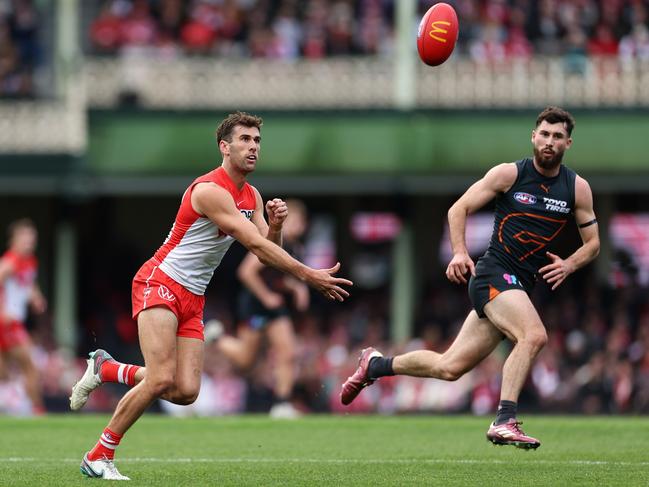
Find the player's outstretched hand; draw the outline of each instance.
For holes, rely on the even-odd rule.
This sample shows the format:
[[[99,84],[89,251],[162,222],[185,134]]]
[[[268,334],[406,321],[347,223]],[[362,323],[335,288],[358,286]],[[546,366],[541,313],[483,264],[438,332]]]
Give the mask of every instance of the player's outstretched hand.
[[[349,286],[353,286],[353,282],[347,279],[337,277],[333,277],[341,267],[339,261],[334,267],[327,269],[313,269],[307,278],[308,284],[322,294],[328,299],[342,301],[349,296],[349,292],[342,288],[341,285]]]
[[[275,199],[267,201],[266,206],[266,210],[268,217],[269,224],[272,226],[281,226],[286,219],[288,215],[288,208],[286,202],[278,198],[273,198]]]
[[[573,272],[573,270],[567,261],[548,251],[546,251],[546,256],[553,262],[539,269],[541,276],[546,280],[548,284],[552,285],[551,289],[554,290]]]
[[[467,282],[466,274],[469,272],[471,276],[475,276],[475,264],[467,253],[456,253],[453,257],[448,266],[446,272],[447,278],[452,282],[459,284],[466,284]]]

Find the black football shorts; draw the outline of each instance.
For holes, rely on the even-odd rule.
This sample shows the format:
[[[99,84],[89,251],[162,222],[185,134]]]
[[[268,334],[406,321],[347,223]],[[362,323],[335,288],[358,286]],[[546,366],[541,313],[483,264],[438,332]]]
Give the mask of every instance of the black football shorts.
[[[275,309],[266,308],[251,292],[244,289],[239,297],[238,310],[239,322],[246,323],[253,329],[259,331],[263,329],[267,323],[286,316],[290,316],[290,312],[287,306],[283,305]]]
[[[478,261],[476,265],[476,276],[470,278],[468,288],[469,294],[473,307],[480,318],[485,318],[484,307],[485,305],[503,291],[514,289],[522,290],[530,294],[533,287],[533,281],[518,273],[509,270],[493,257],[487,256],[483,256]]]

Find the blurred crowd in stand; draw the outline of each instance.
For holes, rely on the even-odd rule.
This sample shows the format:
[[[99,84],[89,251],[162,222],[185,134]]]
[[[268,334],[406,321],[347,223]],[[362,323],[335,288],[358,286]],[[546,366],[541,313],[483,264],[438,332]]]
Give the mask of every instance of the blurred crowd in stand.
[[[423,347],[439,351],[448,347],[469,309],[465,288],[438,281],[426,290],[417,317],[415,338],[405,343],[390,341],[386,289],[368,292],[357,289],[349,303],[339,306],[315,298],[310,311],[295,316],[299,344],[297,361],[299,374],[293,399],[295,406],[304,412],[374,412],[387,413],[426,412],[469,412],[480,415],[491,415],[498,404],[500,373],[510,346],[507,341],[476,369],[455,382],[398,377],[384,378],[368,389],[349,407],[341,407],[338,397],[341,383],[356,368],[359,349],[371,344],[389,355]],[[537,360],[520,399],[521,410],[526,412],[617,413],[649,413],[649,304],[645,298],[648,289],[641,287],[597,288],[592,275],[576,275],[557,292],[550,292],[541,284],[534,297],[548,330],[550,341]],[[180,415],[216,415],[267,411],[272,401],[272,356],[260,361],[250,373],[242,376],[215,350],[207,348],[202,393],[194,405],[182,408],[160,403],[161,410]],[[78,353],[82,355],[99,346],[106,348],[120,361],[142,363],[138,350],[136,325],[129,315],[129,296],[113,291],[106,303],[86,318]],[[48,321],[44,320],[32,328],[36,349],[36,361],[41,371],[46,405],[49,411],[66,411],[70,387],[85,370],[85,359],[65,357],[55,350]],[[14,375],[9,381],[0,382],[0,413],[28,414],[29,404],[18,376]],[[109,411],[126,390],[121,384],[107,384],[93,393],[87,406],[87,411]],[[207,298],[206,318],[219,317],[233,333],[235,325],[226,297],[215,290]]]
[[[329,56],[372,55],[387,56],[393,51],[396,2],[389,0],[193,0],[109,0],[101,2],[100,11],[89,26],[91,52],[112,54],[124,49],[147,46],[169,55],[181,53],[212,55],[222,57],[249,57],[292,60],[297,58],[320,59]],[[566,55],[577,69],[582,58],[589,56],[619,56],[624,59],[649,59],[649,1],[639,0],[449,0],[457,10],[460,26],[459,51],[478,62],[498,62],[509,58],[528,59],[535,55]],[[419,0],[417,19],[437,1]],[[417,28],[413,24],[413,38]]]
[[[29,0],[0,0],[0,97],[28,97],[34,95],[34,70],[41,61],[41,48],[38,37],[40,24],[39,16],[33,1]]]
[[[259,58],[288,60],[303,59],[316,60],[333,56],[371,56],[390,57],[394,50],[396,2],[391,0],[93,0],[81,3],[80,15],[86,53],[95,55],[141,52],[164,58],[174,58],[186,54],[238,59]],[[466,56],[478,63],[496,63],[508,60],[530,60],[534,56],[563,56],[567,70],[578,73],[584,72],[589,57],[619,57],[623,65],[632,65],[636,60],[649,60],[649,0],[448,0],[457,9],[460,25],[459,45],[456,56]],[[46,52],[52,58],[54,43],[44,43],[39,31],[49,21],[49,30],[55,30],[53,16],[46,17],[44,4],[30,0],[0,0],[0,97],[22,97],[34,95],[34,78]],[[417,19],[436,1],[419,0]],[[413,40],[417,26],[412,24]]]

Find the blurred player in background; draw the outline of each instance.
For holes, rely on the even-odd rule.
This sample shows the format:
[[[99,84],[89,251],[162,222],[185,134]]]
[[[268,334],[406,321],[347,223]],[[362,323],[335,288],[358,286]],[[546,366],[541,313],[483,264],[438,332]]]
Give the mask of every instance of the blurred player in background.
[[[599,237],[593,207],[592,192],[587,182],[561,163],[565,152],[571,145],[574,120],[571,114],[557,107],[549,107],[539,114],[532,135],[534,157],[496,166],[464,193],[448,212],[451,243],[454,255],[446,271],[448,279],[456,283],[467,283],[466,274],[470,274],[469,293],[474,309],[470,312],[453,344],[442,354],[426,350],[415,351],[394,357],[385,357],[372,347],[362,350],[358,369],[343,385],[341,395],[342,404],[350,404],[361,390],[381,376],[400,375],[456,380],[474,367],[493,351],[503,338],[508,338],[515,344],[503,367],[500,402],[496,418],[487,432],[487,437],[493,444],[512,445],[521,448],[537,448],[541,442],[522,431],[516,418],[518,397],[535,358],[547,341],[546,330],[529,296],[539,273],[555,289],[571,274],[595,258],[599,251]],[[494,230],[489,248],[475,266],[468,253],[465,241],[466,218],[495,198],[496,202]],[[545,249],[564,228],[570,216],[575,218],[583,244],[571,255],[563,259]]]
[[[35,313],[43,313],[47,307],[47,303],[36,282],[38,263],[34,254],[37,243],[37,229],[30,219],[20,219],[9,225],[9,248],[0,259],[0,374],[7,376],[9,362],[16,363],[23,375],[27,394],[31,401],[33,414],[45,414],[41,391],[39,374],[32,358],[32,344],[24,323],[27,317],[29,305]]]
[[[239,323],[238,337],[223,335],[223,327],[217,320],[211,320],[205,324],[205,342],[214,342],[216,348],[241,370],[251,369],[258,356],[264,335],[267,339],[273,361],[272,367],[275,378],[273,390],[274,394],[274,403],[270,411],[271,417],[289,419],[300,415],[290,402],[296,375],[296,342],[291,314],[291,305],[298,311],[305,311],[309,305],[309,289],[303,282],[262,264],[254,253],[249,252],[238,268],[238,276],[245,286],[239,301]],[[305,231],[307,223],[306,206],[299,200],[287,200],[288,215],[283,226],[283,248],[297,260],[302,260],[302,246],[300,239]]]
[[[184,193],[176,219],[166,240],[151,259],[142,266],[134,278],[132,291],[133,315],[137,320],[140,345],[146,368],[117,362],[103,350],[92,352],[85,375],[73,388],[69,406],[75,411],[86,403],[90,393],[103,382],[122,382],[132,387],[120,401],[112,418],[94,448],[83,456],[81,472],[90,477],[126,480],[117,470],[113,462],[114,452],[124,434],[156,399],[162,398],[175,404],[186,405],[194,402],[199,392],[204,352],[203,317],[204,291],[223,256],[236,238],[261,261],[290,274],[313,287],[329,299],[343,301],[349,294],[341,285],[352,285],[351,281],[334,276],[341,264],[329,269],[313,269],[297,261],[281,248],[283,225],[287,215],[287,204],[279,199],[270,200],[265,205],[269,223],[264,218],[264,205],[259,192],[245,180],[254,171],[259,157],[262,119],[239,111],[225,118],[217,128],[216,137],[223,161],[221,166],[195,180]]]

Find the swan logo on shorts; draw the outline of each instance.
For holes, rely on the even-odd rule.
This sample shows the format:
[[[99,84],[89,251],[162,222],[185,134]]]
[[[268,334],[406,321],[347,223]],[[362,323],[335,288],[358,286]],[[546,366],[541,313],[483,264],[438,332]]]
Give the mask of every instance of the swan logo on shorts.
[[[173,302],[176,299],[173,293],[166,287],[162,285],[161,284],[158,288],[158,293],[159,297],[167,301]]]
[[[516,192],[514,195],[514,199],[515,199],[519,202],[528,205],[536,204],[537,200],[536,196],[523,192]]]

